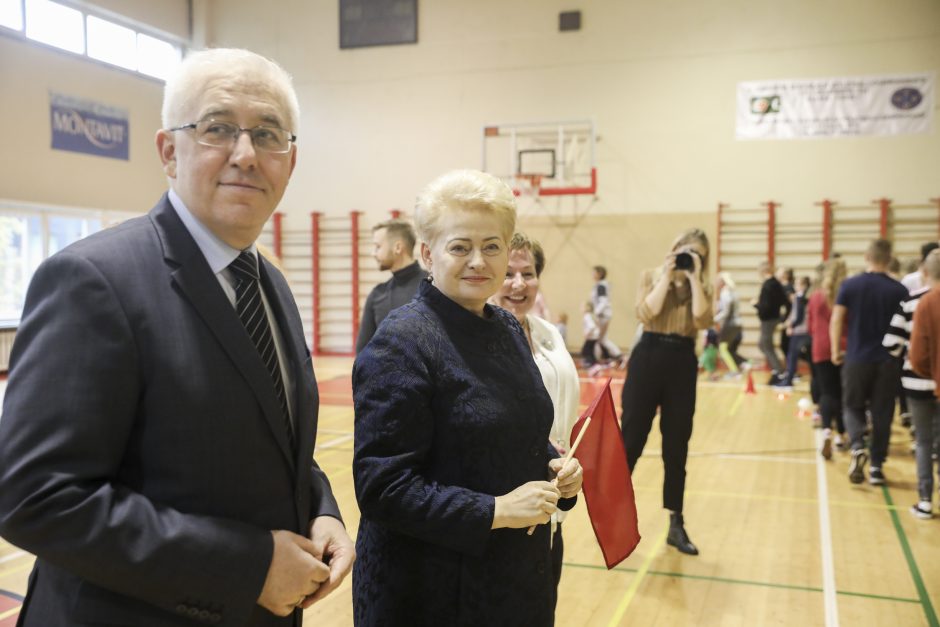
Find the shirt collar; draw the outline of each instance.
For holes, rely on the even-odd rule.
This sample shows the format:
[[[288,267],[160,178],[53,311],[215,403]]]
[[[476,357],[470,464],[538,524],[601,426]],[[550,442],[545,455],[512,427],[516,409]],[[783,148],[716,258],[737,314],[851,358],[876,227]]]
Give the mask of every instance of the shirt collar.
[[[410,264],[392,273],[394,279],[405,281],[410,279],[417,275],[420,269],[417,259]]]
[[[234,261],[242,251],[228,245],[219,238],[191,213],[177,193],[171,188],[168,193],[169,201],[205,258],[214,274],[218,274]],[[256,255],[254,242],[247,250]]]

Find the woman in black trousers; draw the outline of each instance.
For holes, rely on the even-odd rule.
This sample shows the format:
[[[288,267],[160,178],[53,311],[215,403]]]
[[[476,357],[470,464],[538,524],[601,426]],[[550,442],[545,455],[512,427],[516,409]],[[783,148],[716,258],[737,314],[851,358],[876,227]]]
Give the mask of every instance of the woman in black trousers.
[[[713,322],[712,291],[707,275],[709,245],[705,233],[697,228],[680,235],[675,241],[662,267],[644,272],[641,278],[637,304],[637,318],[645,326],[641,339],[632,351],[622,397],[622,430],[631,474],[643,450],[656,412],[660,408],[660,428],[662,435],[662,455],[665,467],[663,493],[664,507],[670,511],[670,526],[667,542],[683,553],[696,556],[699,552],[684,529],[683,508],[686,462],[695,406],[697,370],[694,342],[699,330],[709,328]]]

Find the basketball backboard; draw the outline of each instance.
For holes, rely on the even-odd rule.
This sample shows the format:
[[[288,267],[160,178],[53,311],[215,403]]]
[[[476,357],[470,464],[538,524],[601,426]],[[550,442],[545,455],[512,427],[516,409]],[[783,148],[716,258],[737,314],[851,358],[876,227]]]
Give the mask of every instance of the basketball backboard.
[[[593,121],[581,120],[536,123],[493,124],[484,126],[482,132],[482,169],[503,179],[517,195],[534,197],[596,195],[597,179],[595,156],[596,133]]]

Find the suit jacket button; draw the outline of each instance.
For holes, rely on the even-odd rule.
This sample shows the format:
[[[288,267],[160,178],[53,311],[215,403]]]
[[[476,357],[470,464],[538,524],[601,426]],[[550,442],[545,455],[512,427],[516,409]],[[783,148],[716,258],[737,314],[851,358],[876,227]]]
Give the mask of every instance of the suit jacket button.
[[[180,603],[175,607],[175,611],[180,614],[186,614],[188,609],[188,606],[184,604]]]
[[[199,615],[200,611],[197,607],[190,607],[187,611],[188,616],[195,618]]]
[[[538,457],[539,455],[539,447],[537,446],[533,446],[531,450],[531,452],[534,457]]]
[[[209,619],[210,623],[216,623],[220,622],[222,617],[219,613],[211,613]]]
[[[210,614],[211,613],[207,610],[200,610],[198,616],[199,620],[205,621],[209,618]]]

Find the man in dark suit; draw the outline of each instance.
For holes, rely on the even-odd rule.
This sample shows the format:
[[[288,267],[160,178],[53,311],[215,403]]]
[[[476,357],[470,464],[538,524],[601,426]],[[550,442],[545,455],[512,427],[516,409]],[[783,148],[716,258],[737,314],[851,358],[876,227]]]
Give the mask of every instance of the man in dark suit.
[[[297,307],[282,275],[255,252],[255,239],[282,197],[296,160],[295,136],[299,111],[289,76],[275,63],[244,50],[213,50],[192,54],[165,88],[163,124],[155,139],[171,189],[148,214],[80,241],[44,262],[33,277],[15,344],[0,428],[0,534],[37,556],[18,623],[25,626],[104,625],[300,625],[302,609],[335,589],[351,568],[354,552],[326,477],[313,460],[318,404],[316,385]]]
[[[364,308],[355,350],[358,355],[368,343],[384,318],[393,310],[408,303],[415,297],[419,283],[429,275],[414,259],[413,253],[416,242],[416,237],[413,227],[408,221],[397,218],[380,223],[373,227],[374,257],[381,271],[390,270],[393,276],[387,281],[376,285],[367,298]]]

